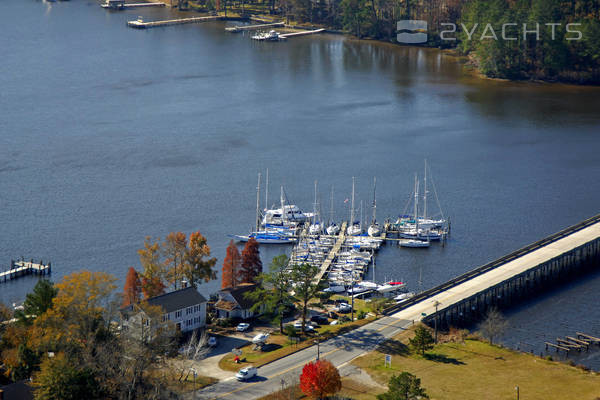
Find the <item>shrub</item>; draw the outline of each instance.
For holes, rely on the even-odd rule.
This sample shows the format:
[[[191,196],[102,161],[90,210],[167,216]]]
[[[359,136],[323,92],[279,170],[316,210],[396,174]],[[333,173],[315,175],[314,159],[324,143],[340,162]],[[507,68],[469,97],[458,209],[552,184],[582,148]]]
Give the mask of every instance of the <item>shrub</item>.
[[[549,355],[544,358],[548,361],[553,361],[553,359],[551,355]]]
[[[357,314],[357,319],[360,320],[364,319],[366,316],[366,312],[364,310],[360,310]]]
[[[284,329],[285,334],[289,337],[297,337],[298,335],[296,330],[294,326],[292,325],[286,325]]]

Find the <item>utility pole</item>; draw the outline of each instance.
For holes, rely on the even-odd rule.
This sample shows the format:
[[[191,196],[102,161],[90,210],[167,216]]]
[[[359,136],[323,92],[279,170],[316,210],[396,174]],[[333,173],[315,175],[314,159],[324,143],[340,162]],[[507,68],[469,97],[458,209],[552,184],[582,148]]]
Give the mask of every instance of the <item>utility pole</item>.
[[[520,398],[519,386],[517,384],[515,387],[517,398],[517,400],[521,399]]]
[[[436,345],[438,342],[438,326],[437,322],[439,317],[438,314],[438,306],[442,304],[436,300],[434,304],[435,308],[435,318],[434,322],[435,328],[434,326],[435,332],[435,337],[434,341]]]

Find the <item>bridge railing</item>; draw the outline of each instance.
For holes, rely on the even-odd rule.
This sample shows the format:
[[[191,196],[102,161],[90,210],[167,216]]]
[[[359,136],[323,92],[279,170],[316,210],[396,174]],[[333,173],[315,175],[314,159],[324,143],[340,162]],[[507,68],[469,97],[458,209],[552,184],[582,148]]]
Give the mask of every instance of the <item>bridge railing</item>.
[[[412,306],[426,299],[443,292],[449,289],[490,271],[540,248],[565,237],[594,224],[600,222],[600,214],[564,229],[545,238],[535,242],[500,258],[461,275],[433,288],[426,290],[403,302],[389,307],[384,310],[382,314],[389,314],[393,312],[397,312]]]

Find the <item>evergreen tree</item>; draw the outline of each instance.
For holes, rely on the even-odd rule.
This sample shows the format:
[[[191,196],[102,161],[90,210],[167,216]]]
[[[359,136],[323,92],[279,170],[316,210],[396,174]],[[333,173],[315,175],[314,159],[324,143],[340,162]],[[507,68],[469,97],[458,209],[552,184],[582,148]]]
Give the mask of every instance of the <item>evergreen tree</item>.
[[[399,375],[395,375],[390,378],[388,385],[388,392],[377,395],[377,400],[407,400],[428,399],[429,397],[420,385],[421,383],[419,378],[407,372],[403,372]]]
[[[28,323],[29,320],[45,313],[52,305],[53,300],[56,296],[58,292],[58,289],[54,287],[53,283],[45,279],[41,279],[36,284],[32,292],[26,295],[25,301],[23,305],[23,310],[15,313],[16,317],[23,322]]]
[[[426,351],[433,348],[434,339],[428,329],[421,325],[415,329],[415,336],[409,340],[409,344],[413,351],[421,353],[421,355],[424,355]]]

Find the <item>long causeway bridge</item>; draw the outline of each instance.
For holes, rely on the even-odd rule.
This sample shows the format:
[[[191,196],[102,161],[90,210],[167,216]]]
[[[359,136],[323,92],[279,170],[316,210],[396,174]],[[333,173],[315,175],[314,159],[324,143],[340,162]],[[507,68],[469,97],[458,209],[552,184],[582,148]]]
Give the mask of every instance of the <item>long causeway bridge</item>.
[[[428,324],[435,324],[441,327],[466,325],[481,318],[490,307],[505,307],[517,302],[549,286],[558,284],[587,269],[600,267],[600,214],[577,224],[455,278],[441,285],[425,291],[406,301],[385,310],[386,314],[403,320],[422,321]]]

